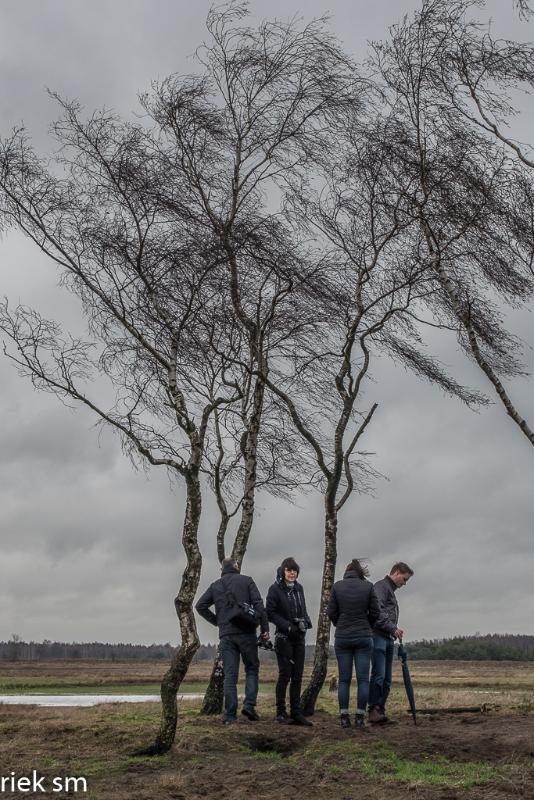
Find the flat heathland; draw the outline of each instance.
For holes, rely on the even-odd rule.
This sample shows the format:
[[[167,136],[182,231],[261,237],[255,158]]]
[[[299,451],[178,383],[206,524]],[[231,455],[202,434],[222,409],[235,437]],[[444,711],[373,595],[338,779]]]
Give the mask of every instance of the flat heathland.
[[[85,777],[88,791],[54,793],[56,797],[117,798],[196,800],[203,798],[234,800],[299,796],[311,800],[390,800],[392,796],[432,800],[508,800],[513,797],[534,799],[534,664],[482,662],[413,662],[411,668],[419,706],[431,711],[451,707],[481,707],[479,712],[421,714],[415,727],[408,713],[398,670],[389,708],[395,724],[345,731],[338,726],[335,695],[324,689],[311,728],[278,726],[273,720],[273,664],[264,665],[259,705],[262,721],[253,724],[244,719],[231,728],[222,727],[219,718],[200,717],[198,701],[181,702],[176,744],[168,755],[152,759],[133,755],[152,741],[159,721],[159,704],[108,704],[90,708],[46,708],[31,706],[0,706],[0,775],[29,776],[34,769],[52,794],[53,778]],[[116,694],[128,686],[140,687],[144,694],[164,672],[165,664],[141,663],[66,662],[49,664],[0,664],[0,693],[16,690],[13,681],[34,693],[40,685],[61,691],[110,689]],[[201,664],[194,667],[184,691],[204,684],[210,665]],[[20,798],[22,793],[7,791],[1,797]]]

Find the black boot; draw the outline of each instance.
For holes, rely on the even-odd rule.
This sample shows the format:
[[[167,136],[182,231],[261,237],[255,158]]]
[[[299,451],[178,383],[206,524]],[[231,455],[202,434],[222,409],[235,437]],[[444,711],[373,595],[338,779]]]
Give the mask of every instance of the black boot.
[[[258,721],[261,719],[255,710],[256,709],[251,709],[244,707],[243,707],[241,711],[242,716],[243,715],[251,721]]]

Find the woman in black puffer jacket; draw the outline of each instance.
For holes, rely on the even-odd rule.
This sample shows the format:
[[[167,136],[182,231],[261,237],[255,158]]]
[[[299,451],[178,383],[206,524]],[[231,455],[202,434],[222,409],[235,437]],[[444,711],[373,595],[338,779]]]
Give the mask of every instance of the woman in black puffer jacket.
[[[372,583],[366,579],[369,573],[367,567],[363,566],[358,559],[353,559],[347,566],[343,579],[335,583],[326,612],[336,628],[335,637],[335,650],[339,671],[338,694],[341,726],[350,729],[349,702],[353,665],[356,669],[357,689],[357,701],[355,724],[358,729],[364,726],[364,717],[369,695],[369,671],[373,647],[372,628],[383,615]]]
[[[303,586],[296,581],[300,571],[299,564],[290,557],[283,560],[277,571],[276,581],[270,587],[267,595],[266,608],[268,620],[276,625],[275,648],[279,671],[276,687],[277,722],[281,723],[311,726],[312,724],[302,713],[300,706],[300,696],[305,654],[305,642],[306,630],[312,627],[306,608]],[[286,691],[290,683],[289,697],[290,701],[290,717],[286,711]]]

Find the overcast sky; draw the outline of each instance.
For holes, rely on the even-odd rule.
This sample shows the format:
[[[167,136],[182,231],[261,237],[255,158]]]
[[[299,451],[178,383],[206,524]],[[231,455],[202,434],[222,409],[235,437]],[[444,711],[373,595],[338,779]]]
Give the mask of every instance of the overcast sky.
[[[0,360],[0,640],[17,633],[27,640],[177,642],[178,628],[173,603],[184,562],[179,541],[184,497],[163,472],[135,473],[121,452],[117,438],[109,431],[97,431],[88,412],[67,409],[54,397],[34,391],[2,356]],[[373,580],[381,578],[396,559],[406,560],[415,570],[413,581],[400,592],[401,624],[410,640],[483,632],[531,633],[534,616],[532,524],[534,451],[497,404],[476,414],[384,359],[375,367],[367,398],[380,404],[366,435],[365,448],[376,453],[373,464],[387,479],[377,483],[374,497],[354,495],[340,514],[338,575],[353,556],[370,558]],[[87,109],[108,106],[126,116],[137,110],[137,92],[170,73],[194,71],[193,50],[205,38],[204,23],[209,1],[92,0],[27,0],[2,4],[0,31],[0,134],[24,120],[41,152],[51,149],[47,131],[57,112],[44,87],[80,100]],[[292,505],[262,495],[244,569],[265,593],[283,556],[297,557],[312,616],[316,614],[323,542],[321,497],[309,494]],[[78,305],[57,283],[57,270],[18,235],[12,232],[0,242],[0,294],[35,307],[71,327],[79,327]],[[418,5],[412,0],[333,0],[327,5],[317,0],[270,0],[269,15],[289,16],[304,10],[306,19],[331,10],[331,26],[357,58],[364,56],[366,40],[383,37],[389,23]],[[201,589],[217,576],[214,510],[207,497],[200,535],[204,566]],[[439,340],[439,356],[463,381],[491,393],[481,376],[457,351],[454,341]],[[487,4],[499,33],[534,39],[534,25],[520,24],[507,0]],[[520,379],[509,387],[522,413],[534,424],[533,380]],[[526,362],[534,368],[532,316],[526,311],[509,318],[514,331],[526,341]],[[201,621],[201,639],[214,641],[216,630]],[[250,3],[256,17],[265,12],[265,3]]]

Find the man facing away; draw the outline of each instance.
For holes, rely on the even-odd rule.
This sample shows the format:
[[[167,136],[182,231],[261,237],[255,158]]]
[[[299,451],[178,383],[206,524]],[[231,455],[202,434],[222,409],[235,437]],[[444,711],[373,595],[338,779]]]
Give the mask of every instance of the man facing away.
[[[256,721],[260,718],[255,709],[258,690],[259,661],[255,625],[246,625],[235,613],[237,606],[241,607],[245,604],[253,608],[260,621],[262,639],[269,640],[269,625],[261,596],[252,578],[239,573],[239,564],[232,558],[225,558],[222,562],[221,578],[210,585],[197,602],[195,607],[200,616],[219,628],[220,648],[224,671],[224,713],[223,724],[230,724],[236,722],[238,701],[237,688],[240,658],[242,658],[245,668],[245,696],[242,712],[249,720]],[[211,610],[210,606],[215,606],[215,614]]]
[[[373,650],[369,697],[369,723],[383,723],[387,721],[385,707],[391,686],[394,649],[394,639],[402,639],[404,631],[398,627],[399,608],[395,594],[396,590],[404,586],[415,572],[404,562],[397,562],[392,567],[388,576],[373,585],[383,612],[381,619],[376,623],[373,629]]]

